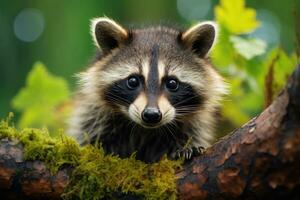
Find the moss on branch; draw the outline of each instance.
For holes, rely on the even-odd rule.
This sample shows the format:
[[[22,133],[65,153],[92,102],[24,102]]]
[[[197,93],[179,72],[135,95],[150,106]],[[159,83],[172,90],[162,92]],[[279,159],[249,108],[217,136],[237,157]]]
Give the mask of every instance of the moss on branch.
[[[181,161],[171,161],[166,158],[157,163],[151,164],[146,164],[135,159],[134,155],[126,160],[113,155],[105,155],[102,147],[89,146],[81,147],[71,138],[61,133],[59,138],[52,138],[46,129],[36,129],[28,128],[19,130],[10,124],[12,114],[7,119],[0,122],[0,140],[7,139],[14,141],[23,145],[24,151],[23,159],[27,161],[43,161],[49,171],[54,175],[60,169],[67,166],[73,169],[68,180],[68,185],[62,195],[63,199],[93,199],[112,198],[118,195],[127,194],[148,199],[176,199],[176,185],[175,170],[181,167]]]

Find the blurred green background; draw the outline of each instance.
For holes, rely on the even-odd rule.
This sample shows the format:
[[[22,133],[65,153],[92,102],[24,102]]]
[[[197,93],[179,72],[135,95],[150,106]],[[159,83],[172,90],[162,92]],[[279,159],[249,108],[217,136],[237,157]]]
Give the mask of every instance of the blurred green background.
[[[95,48],[91,39],[89,31],[90,19],[99,16],[108,16],[124,25],[145,24],[156,24],[162,22],[187,26],[197,21],[214,20],[215,13],[214,9],[220,0],[149,0],[145,1],[137,0],[100,0],[78,1],[37,0],[11,1],[1,0],[0,5],[0,105],[0,118],[6,117],[9,111],[15,111],[12,107],[12,99],[25,84],[26,77],[35,62],[40,61],[45,64],[50,72],[58,76],[64,77],[68,82],[72,91],[75,85],[76,80],[73,75],[86,67],[93,55]],[[295,43],[295,29],[299,31],[300,24],[299,13],[297,18],[293,13],[294,9],[300,11],[300,0],[275,1],[265,0],[246,0],[246,6],[256,9],[256,18],[260,22],[260,26],[249,33],[246,37],[261,39],[266,45],[265,54],[255,59],[250,58],[231,61],[229,63],[216,61],[217,66],[224,75],[229,77],[235,75],[232,71],[232,63],[236,65],[241,64],[249,67],[250,62],[252,66],[250,71],[236,67],[239,71],[244,73],[239,80],[237,87],[245,86],[240,80],[249,73],[253,73],[260,65],[264,65],[261,61],[268,59],[267,52],[276,47],[280,47],[289,55],[294,53],[297,47]],[[258,99],[257,107],[246,110],[247,116],[237,123],[241,123],[259,112],[262,108],[262,100]],[[259,98],[261,98],[264,89],[261,85],[251,90],[261,90]],[[229,115],[239,117],[239,113],[230,111]],[[252,81],[258,81],[258,79],[247,79],[250,86]],[[233,6],[240,1],[231,0]],[[219,49],[218,54],[224,54]],[[258,96],[252,96],[254,100]],[[231,101],[229,96],[227,102]],[[298,22],[298,27],[294,25]]]

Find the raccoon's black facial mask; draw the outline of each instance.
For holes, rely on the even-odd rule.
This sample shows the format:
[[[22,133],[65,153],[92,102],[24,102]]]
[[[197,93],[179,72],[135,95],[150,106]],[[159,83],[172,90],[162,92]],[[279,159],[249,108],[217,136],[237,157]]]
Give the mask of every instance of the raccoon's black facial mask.
[[[176,112],[180,114],[190,113],[191,112],[197,110],[200,106],[202,102],[202,97],[198,94],[197,93],[190,84],[182,82],[173,77],[167,77],[163,79],[163,83],[165,90],[167,94],[167,97],[172,105],[176,108]]]
[[[174,117],[181,117],[184,115],[189,114],[195,111],[200,107],[202,102],[202,98],[193,88],[190,84],[182,82],[175,77],[171,76],[162,78],[160,87],[157,88],[158,91],[154,92],[162,96],[166,96],[167,99],[171,106],[175,108],[175,113]],[[147,99],[137,100],[141,93],[146,93],[145,88],[145,80],[143,76],[138,74],[133,74],[124,79],[120,80],[114,83],[106,89],[105,94],[105,99],[109,102],[115,107],[124,106],[128,109],[133,103],[140,104],[134,101],[147,101]],[[157,102],[162,100],[159,98],[157,98]],[[135,116],[140,115],[140,113],[136,113]],[[146,108],[141,108],[142,111]],[[160,102],[156,103],[160,105]]]
[[[120,80],[114,83],[106,89],[104,95],[106,100],[109,102],[129,107],[131,103],[133,103],[143,88],[144,82],[144,78],[140,75],[136,74],[132,74],[128,78]]]

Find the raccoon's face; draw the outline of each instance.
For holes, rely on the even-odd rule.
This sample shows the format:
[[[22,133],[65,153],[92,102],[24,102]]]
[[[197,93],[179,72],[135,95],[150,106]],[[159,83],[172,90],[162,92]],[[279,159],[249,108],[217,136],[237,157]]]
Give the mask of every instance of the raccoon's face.
[[[214,43],[216,32],[216,26],[212,23],[201,23],[196,25],[185,31],[181,31],[164,27],[156,27],[141,29],[126,30],[115,22],[106,18],[99,18],[92,21],[92,33],[96,44],[99,48],[102,54],[101,58],[94,65],[89,71],[93,78],[89,78],[90,84],[96,85],[99,101],[104,102],[112,109],[112,112],[121,112],[134,122],[146,128],[156,128],[163,125],[172,123],[177,120],[186,120],[194,114],[204,112],[210,105],[217,101],[223,87],[223,83],[220,77],[210,65],[207,58],[208,53]]]

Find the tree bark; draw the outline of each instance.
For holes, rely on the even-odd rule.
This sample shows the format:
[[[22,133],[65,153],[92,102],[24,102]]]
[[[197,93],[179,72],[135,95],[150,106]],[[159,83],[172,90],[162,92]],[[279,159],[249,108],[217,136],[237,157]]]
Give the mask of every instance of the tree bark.
[[[300,64],[287,83],[285,88],[270,106],[259,115],[237,130],[225,137],[208,149],[200,156],[195,158],[190,162],[185,164],[182,170],[177,173],[178,180],[177,184],[178,188],[178,195],[179,199],[292,199],[300,199]],[[0,143],[0,198],[5,196],[8,199],[59,199],[68,182],[71,169],[67,168],[61,170],[54,176],[50,174],[44,163],[37,161],[24,161],[22,149],[22,145],[14,141],[3,139]]]
[[[180,199],[300,199],[300,92],[300,64],[296,70],[290,78],[285,88],[270,106],[259,115],[243,126],[221,140],[206,151],[203,155],[196,158],[179,173],[178,188]]]

